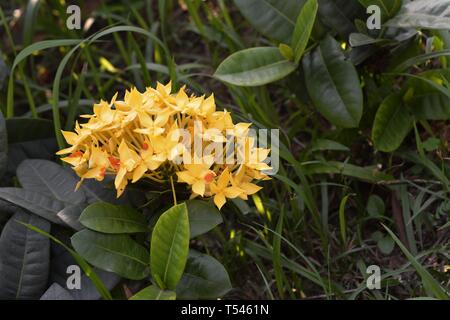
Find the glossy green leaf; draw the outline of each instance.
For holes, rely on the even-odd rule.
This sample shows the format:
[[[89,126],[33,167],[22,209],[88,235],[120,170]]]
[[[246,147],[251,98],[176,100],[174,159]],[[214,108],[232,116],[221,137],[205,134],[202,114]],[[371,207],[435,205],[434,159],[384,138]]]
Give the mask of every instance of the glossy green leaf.
[[[178,299],[216,299],[223,296],[232,289],[229,277],[227,272],[223,265],[211,256],[199,253],[191,250],[189,256],[185,271],[181,280],[176,289]]]
[[[144,278],[148,275],[148,254],[146,249],[132,239],[127,235],[116,235],[104,234],[85,229],[74,234],[71,239],[72,245],[77,253],[91,264],[103,270],[113,272],[125,278],[135,280],[140,280]]]
[[[191,200],[186,202],[189,216],[190,236],[192,239],[211,230],[221,223],[223,222],[223,220],[219,210],[210,202],[203,201],[199,200]]]
[[[405,3],[400,11],[395,17],[387,22],[386,25],[394,27],[403,28],[441,29],[450,29],[450,12],[448,9],[450,6],[450,0],[417,0]]]
[[[271,38],[280,42],[289,43],[290,41],[295,27],[296,19],[305,1],[306,0],[285,0],[281,1],[277,0],[234,0],[235,4],[246,19],[261,33]]]
[[[362,91],[357,72],[352,63],[346,60],[338,42],[329,36],[327,36],[314,51],[307,53],[303,59],[303,66],[305,74],[305,79],[308,91],[312,101],[320,113],[332,123],[338,126],[348,128],[353,127],[357,127],[361,118],[363,109],[363,98]]]
[[[298,64],[301,59],[306,48],[313,29],[318,9],[318,5],[317,0],[308,0],[304,5],[297,19],[296,24],[294,31],[292,40],[291,45],[294,50],[295,60]]]
[[[264,85],[282,79],[294,71],[297,66],[292,61],[286,60],[280,52],[278,48],[274,47],[257,47],[236,52],[225,59],[218,67],[214,75],[218,79],[227,83],[239,86],[257,86]]]
[[[88,206],[82,213],[79,219],[81,224],[90,229],[99,232],[116,234],[125,233],[132,233],[145,232],[149,231],[146,220],[143,214],[129,207],[120,205],[115,205],[103,202],[98,202]]]
[[[156,224],[152,233],[150,253],[150,262],[151,274],[160,287],[164,289],[174,290],[176,287],[183,273],[186,264],[189,248],[189,223],[187,205],[183,203],[172,207],[161,215]]]
[[[175,291],[163,290],[154,285],[150,285],[150,286],[143,289],[130,298],[130,300],[174,300],[176,299],[176,295]]]
[[[385,152],[391,152],[397,149],[401,144],[411,129],[412,127],[412,118],[408,109],[404,106],[401,95],[397,94],[393,94],[384,100],[377,112],[372,131],[372,137],[375,147],[379,150]]]

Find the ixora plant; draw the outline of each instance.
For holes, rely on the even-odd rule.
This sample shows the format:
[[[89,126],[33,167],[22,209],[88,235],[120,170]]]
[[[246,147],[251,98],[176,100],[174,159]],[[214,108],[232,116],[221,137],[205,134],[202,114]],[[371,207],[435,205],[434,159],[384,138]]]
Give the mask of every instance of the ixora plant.
[[[156,89],[149,87],[143,94],[134,88],[126,92],[123,101],[119,101],[116,94],[110,103],[102,101],[94,106],[94,114],[82,116],[87,122],[76,125],[75,132],[62,132],[70,147],[58,152],[80,178],[78,182],[68,170],[52,162],[40,160],[26,160],[18,167],[17,176],[23,188],[0,188],[0,198],[36,214],[32,216],[19,210],[5,227],[2,236],[6,240],[23,227],[35,231],[33,246],[39,246],[41,254],[32,271],[44,280],[48,275],[48,259],[49,239],[63,246],[85,272],[103,298],[112,299],[108,288],[117,284],[119,277],[132,280],[143,280],[137,288],[142,289],[127,298],[134,299],[211,299],[221,297],[231,289],[229,277],[224,267],[213,257],[189,249],[190,240],[212,229],[222,221],[220,211],[227,199],[245,199],[262,189],[254,182],[270,178],[264,173],[272,168],[265,162],[271,150],[255,147],[255,139],[249,135],[250,123],[233,123],[230,113],[216,110],[214,97],[187,96],[184,87],[172,95],[170,83],[165,86],[158,84]],[[10,287],[1,288],[3,297],[31,297],[42,288],[43,283],[26,277],[20,288],[16,288],[14,279],[9,280]],[[72,249],[50,234],[51,222],[78,230],[71,238]],[[123,202],[128,203],[130,195],[125,189],[127,185],[142,196],[140,211],[116,203],[123,198]],[[43,297],[47,299],[74,296],[64,288],[64,283],[55,282]],[[160,196],[168,192],[172,194],[173,204],[161,214],[154,202],[156,193]],[[236,159],[231,159],[232,152],[226,152],[227,136],[235,141]],[[12,259],[26,249],[13,246],[9,250]],[[117,192],[102,187],[107,181],[111,181]],[[103,270],[98,275],[90,266]],[[1,277],[12,277],[3,271]],[[87,293],[92,295],[91,284]]]

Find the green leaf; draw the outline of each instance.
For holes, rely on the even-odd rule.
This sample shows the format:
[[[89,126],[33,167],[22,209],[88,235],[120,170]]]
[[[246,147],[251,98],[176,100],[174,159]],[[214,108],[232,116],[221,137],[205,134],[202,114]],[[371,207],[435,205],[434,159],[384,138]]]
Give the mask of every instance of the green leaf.
[[[152,233],[150,253],[150,264],[152,276],[159,285],[164,286],[162,289],[174,290],[176,287],[183,273],[185,267],[189,249],[189,225],[187,205],[183,203],[172,207],[161,215],[156,224]]]
[[[178,299],[216,299],[223,296],[232,289],[229,277],[227,272],[223,265],[211,256],[199,253],[191,250],[189,256],[184,274],[176,289]]]
[[[306,0],[234,0],[235,4],[246,19],[261,33],[271,38],[280,42],[289,43],[291,39],[295,26],[296,19],[305,1]]]
[[[303,59],[303,65],[308,92],[315,106],[322,115],[335,125],[346,128],[357,127],[361,118],[363,109],[363,97],[358,75],[352,63],[346,60],[338,42],[334,38],[327,36],[314,51],[307,53]]]
[[[332,140],[324,139],[318,139],[312,144],[311,149],[313,151],[323,151],[327,150],[344,151],[350,151],[350,149],[346,146],[342,144]]]
[[[50,232],[50,223],[34,215],[30,215],[20,210],[18,210],[8,222],[5,226],[0,238],[0,299],[39,299],[46,290],[50,265],[50,244],[47,238],[31,231],[18,222],[26,222]]]
[[[150,285],[150,286],[143,289],[130,298],[130,300],[175,300],[176,298],[176,293],[173,291],[166,290],[162,290],[154,285]]]
[[[2,177],[6,170],[7,166],[7,153],[8,145],[7,132],[5,120],[3,116],[3,114],[0,110],[0,178]]]
[[[295,60],[294,59],[294,53],[293,49],[289,46],[283,43],[280,43],[278,47],[280,52],[285,59],[291,61]]]
[[[422,278],[422,282],[428,294],[433,296],[439,299],[446,300],[450,299],[448,295],[437,281],[432,276],[416,259],[408,250],[391,230],[387,226],[383,225],[383,226],[399,247]]]
[[[284,58],[277,47],[257,47],[236,52],[225,59],[218,67],[214,75],[218,79],[227,83],[239,86],[258,86],[267,84],[281,79],[293,72],[297,68],[296,64]]]
[[[191,200],[186,202],[188,210],[189,218],[190,234],[190,238],[194,238],[207,232],[211,230],[223,222],[223,220],[219,210],[210,202],[203,201],[199,200]]]
[[[391,254],[394,248],[395,244],[395,243],[391,237],[388,236],[380,238],[377,242],[377,245],[380,250],[383,254],[387,255]]]
[[[402,28],[411,28],[434,29],[450,29],[450,12],[448,9],[450,6],[450,0],[417,0],[405,3],[400,11],[393,19],[389,20],[386,24],[388,26]]]
[[[295,62],[298,63],[301,59],[306,48],[313,29],[318,9],[318,5],[317,0],[308,0],[303,7],[297,19],[295,27],[291,44],[292,48],[294,48]]]
[[[117,234],[124,233],[132,233],[147,232],[149,231],[146,220],[143,214],[129,207],[120,205],[115,205],[103,202],[98,202],[88,206],[82,213],[79,219],[80,223],[86,227],[92,230],[105,233]]]
[[[148,275],[148,265],[147,267],[148,255],[147,250],[142,246],[136,242],[127,235],[114,235],[104,234],[85,229],[74,234],[71,238],[72,245],[77,253],[91,264],[103,270],[113,272],[125,278],[135,280],[140,280],[144,278]]]
[[[372,133],[372,137],[375,147],[379,150],[385,152],[391,152],[397,149],[411,130],[412,122],[412,118],[408,110],[404,105],[400,94],[392,94],[385,99],[378,110],[375,118]]]
[[[373,217],[379,217],[384,215],[385,211],[385,205],[383,199],[377,195],[371,195],[368,200],[367,206],[366,209],[370,216]]]

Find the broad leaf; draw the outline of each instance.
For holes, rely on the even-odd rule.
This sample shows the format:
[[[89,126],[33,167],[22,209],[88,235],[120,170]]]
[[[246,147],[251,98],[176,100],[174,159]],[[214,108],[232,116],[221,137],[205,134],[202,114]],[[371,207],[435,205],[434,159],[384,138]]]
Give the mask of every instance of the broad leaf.
[[[187,202],[188,213],[189,215],[190,237],[194,238],[211,230],[221,223],[223,222],[222,216],[216,206],[209,202],[198,200],[191,200]]]
[[[18,210],[5,226],[0,238],[0,299],[39,299],[46,289],[49,271],[50,255],[50,246],[49,239],[28,229],[17,221],[29,223],[49,232],[50,228],[50,224],[46,221],[34,215],[30,215]]]
[[[22,186],[27,190],[35,191],[63,202],[71,204],[79,204],[85,201],[85,194],[81,191],[75,191],[77,180],[68,172],[59,165],[51,161],[34,159],[32,160],[24,160],[19,166],[17,170],[17,176]]]
[[[80,223],[79,218],[81,214],[85,207],[85,205],[75,205],[71,206],[68,206],[63,209],[57,213],[57,217],[65,223],[65,224],[73,229],[78,231],[84,228],[82,224]]]
[[[372,131],[372,137],[375,147],[379,150],[385,152],[391,152],[397,149],[401,144],[409,132],[412,126],[412,119],[408,109],[404,106],[401,95],[397,94],[393,94],[384,100],[377,112]]]
[[[176,290],[178,299],[216,299],[223,296],[232,289],[229,277],[227,272],[223,265],[211,256],[202,254],[194,251],[190,251],[189,257],[184,274]]]
[[[10,187],[6,188],[0,188],[0,198],[14,204],[46,219],[54,223],[64,225],[63,221],[57,217],[57,213],[64,209],[64,203],[49,197],[47,197],[37,192],[27,190],[20,188],[13,188]]]
[[[239,51],[231,55],[222,62],[217,69],[214,75],[216,78],[227,83],[240,86],[258,86],[270,83],[281,79],[293,72],[297,68],[296,64],[291,61],[285,59],[278,48],[274,47],[256,47]]]
[[[88,206],[82,213],[79,219],[81,224],[90,229],[99,232],[116,234],[123,233],[132,233],[145,232],[149,231],[146,220],[143,214],[127,206],[120,206],[102,202],[98,202]]]
[[[292,47],[294,50],[295,58],[295,62],[298,63],[303,55],[309,40],[311,33],[313,29],[318,9],[318,5],[317,0],[308,0],[303,7],[297,19],[292,41]]]
[[[142,246],[136,242],[127,235],[112,235],[104,234],[85,229],[76,233],[71,239],[72,245],[76,251],[80,255],[91,264],[103,270],[113,272],[127,279],[140,280],[144,278],[148,275],[148,270],[147,266],[148,256],[147,250]]]
[[[342,37],[347,38],[349,34],[356,31],[356,29],[353,23],[354,19],[357,17],[359,12],[362,8],[357,1],[341,0],[319,0],[319,12],[320,20],[327,26],[337,31]]]
[[[164,289],[174,290],[182,275],[185,267],[189,248],[189,223],[187,205],[184,203],[172,207],[161,215],[156,224],[152,233],[150,253],[150,265],[152,276],[159,286]]]
[[[247,20],[260,32],[268,37],[284,43],[289,43],[290,41],[295,27],[296,19],[305,1],[306,0],[285,0],[281,1],[277,0],[234,0],[237,7]]]
[[[143,289],[130,298],[130,300],[175,300],[176,298],[176,293],[173,291],[166,290],[162,290],[156,286],[154,285],[150,285],[150,286]]]
[[[357,127],[361,118],[363,109],[363,97],[358,75],[352,63],[346,60],[338,42],[328,35],[315,50],[307,54],[303,59],[303,66],[305,74],[305,78],[309,94],[314,104],[320,113],[332,123],[338,126],[348,128],[353,127]]]
[[[386,25],[394,27],[405,28],[439,29],[450,29],[450,0],[416,0],[409,2],[405,2],[400,11],[395,17],[387,22]]]

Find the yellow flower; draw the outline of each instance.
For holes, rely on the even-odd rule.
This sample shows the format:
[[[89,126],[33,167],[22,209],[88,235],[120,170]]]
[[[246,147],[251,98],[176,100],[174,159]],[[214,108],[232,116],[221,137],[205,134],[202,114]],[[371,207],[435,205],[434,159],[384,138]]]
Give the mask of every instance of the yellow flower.
[[[226,167],[219,177],[217,183],[211,182],[210,186],[211,192],[214,196],[214,203],[220,210],[226,201],[226,197],[232,199],[237,197],[244,191],[237,187],[233,186],[229,186],[230,182],[230,173],[228,167]]]
[[[178,181],[186,183],[192,186],[192,191],[200,196],[204,196],[206,188],[206,186],[212,182],[216,176],[215,172],[209,169],[211,165],[205,164],[186,164],[183,166],[187,169],[176,173],[178,177]]]
[[[64,131],[62,133],[69,147],[57,152],[58,155],[65,155],[61,160],[70,164],[81,179],[77,187],[86,179],[102,180],[107,173],[115,176],[114,184],[119,198],[129,183],[135,183],[143,179],[150,179],[170,186],[169,181],[176,175],[179,183],[185,183],[192,192],[192,196],[213,197],[216,206],[221,209],[227,200],[238,197],[245,199],[262,188],[254,184],[254,180],[266,180],[270,178],[263,171],[271,169],[265,162],[270,150],[256,147],[254,139],[249,136],[251,123],[234,123],[229,112],[216,110],[214,95],[204,96],[188,95],[186,87],[182,87],[178,92],[173,93],[170,81],[166,86],[158,82],[156,88],[149,87],[142,93],[135,88],[126,91],[123,100],[118,99],[117,92],[109,102],[102,100],[93,106],[93,114],[83,115],[84,123],[76,122],[74,132]],[[218,161],[226,159],[225,149],[226,139],[230,135],[238,139],[238,154],[243,160],[240,165],[229,165]],[[196,150],[198,137],[202,152]],[[184,161],[193,156],[195,162]]]

